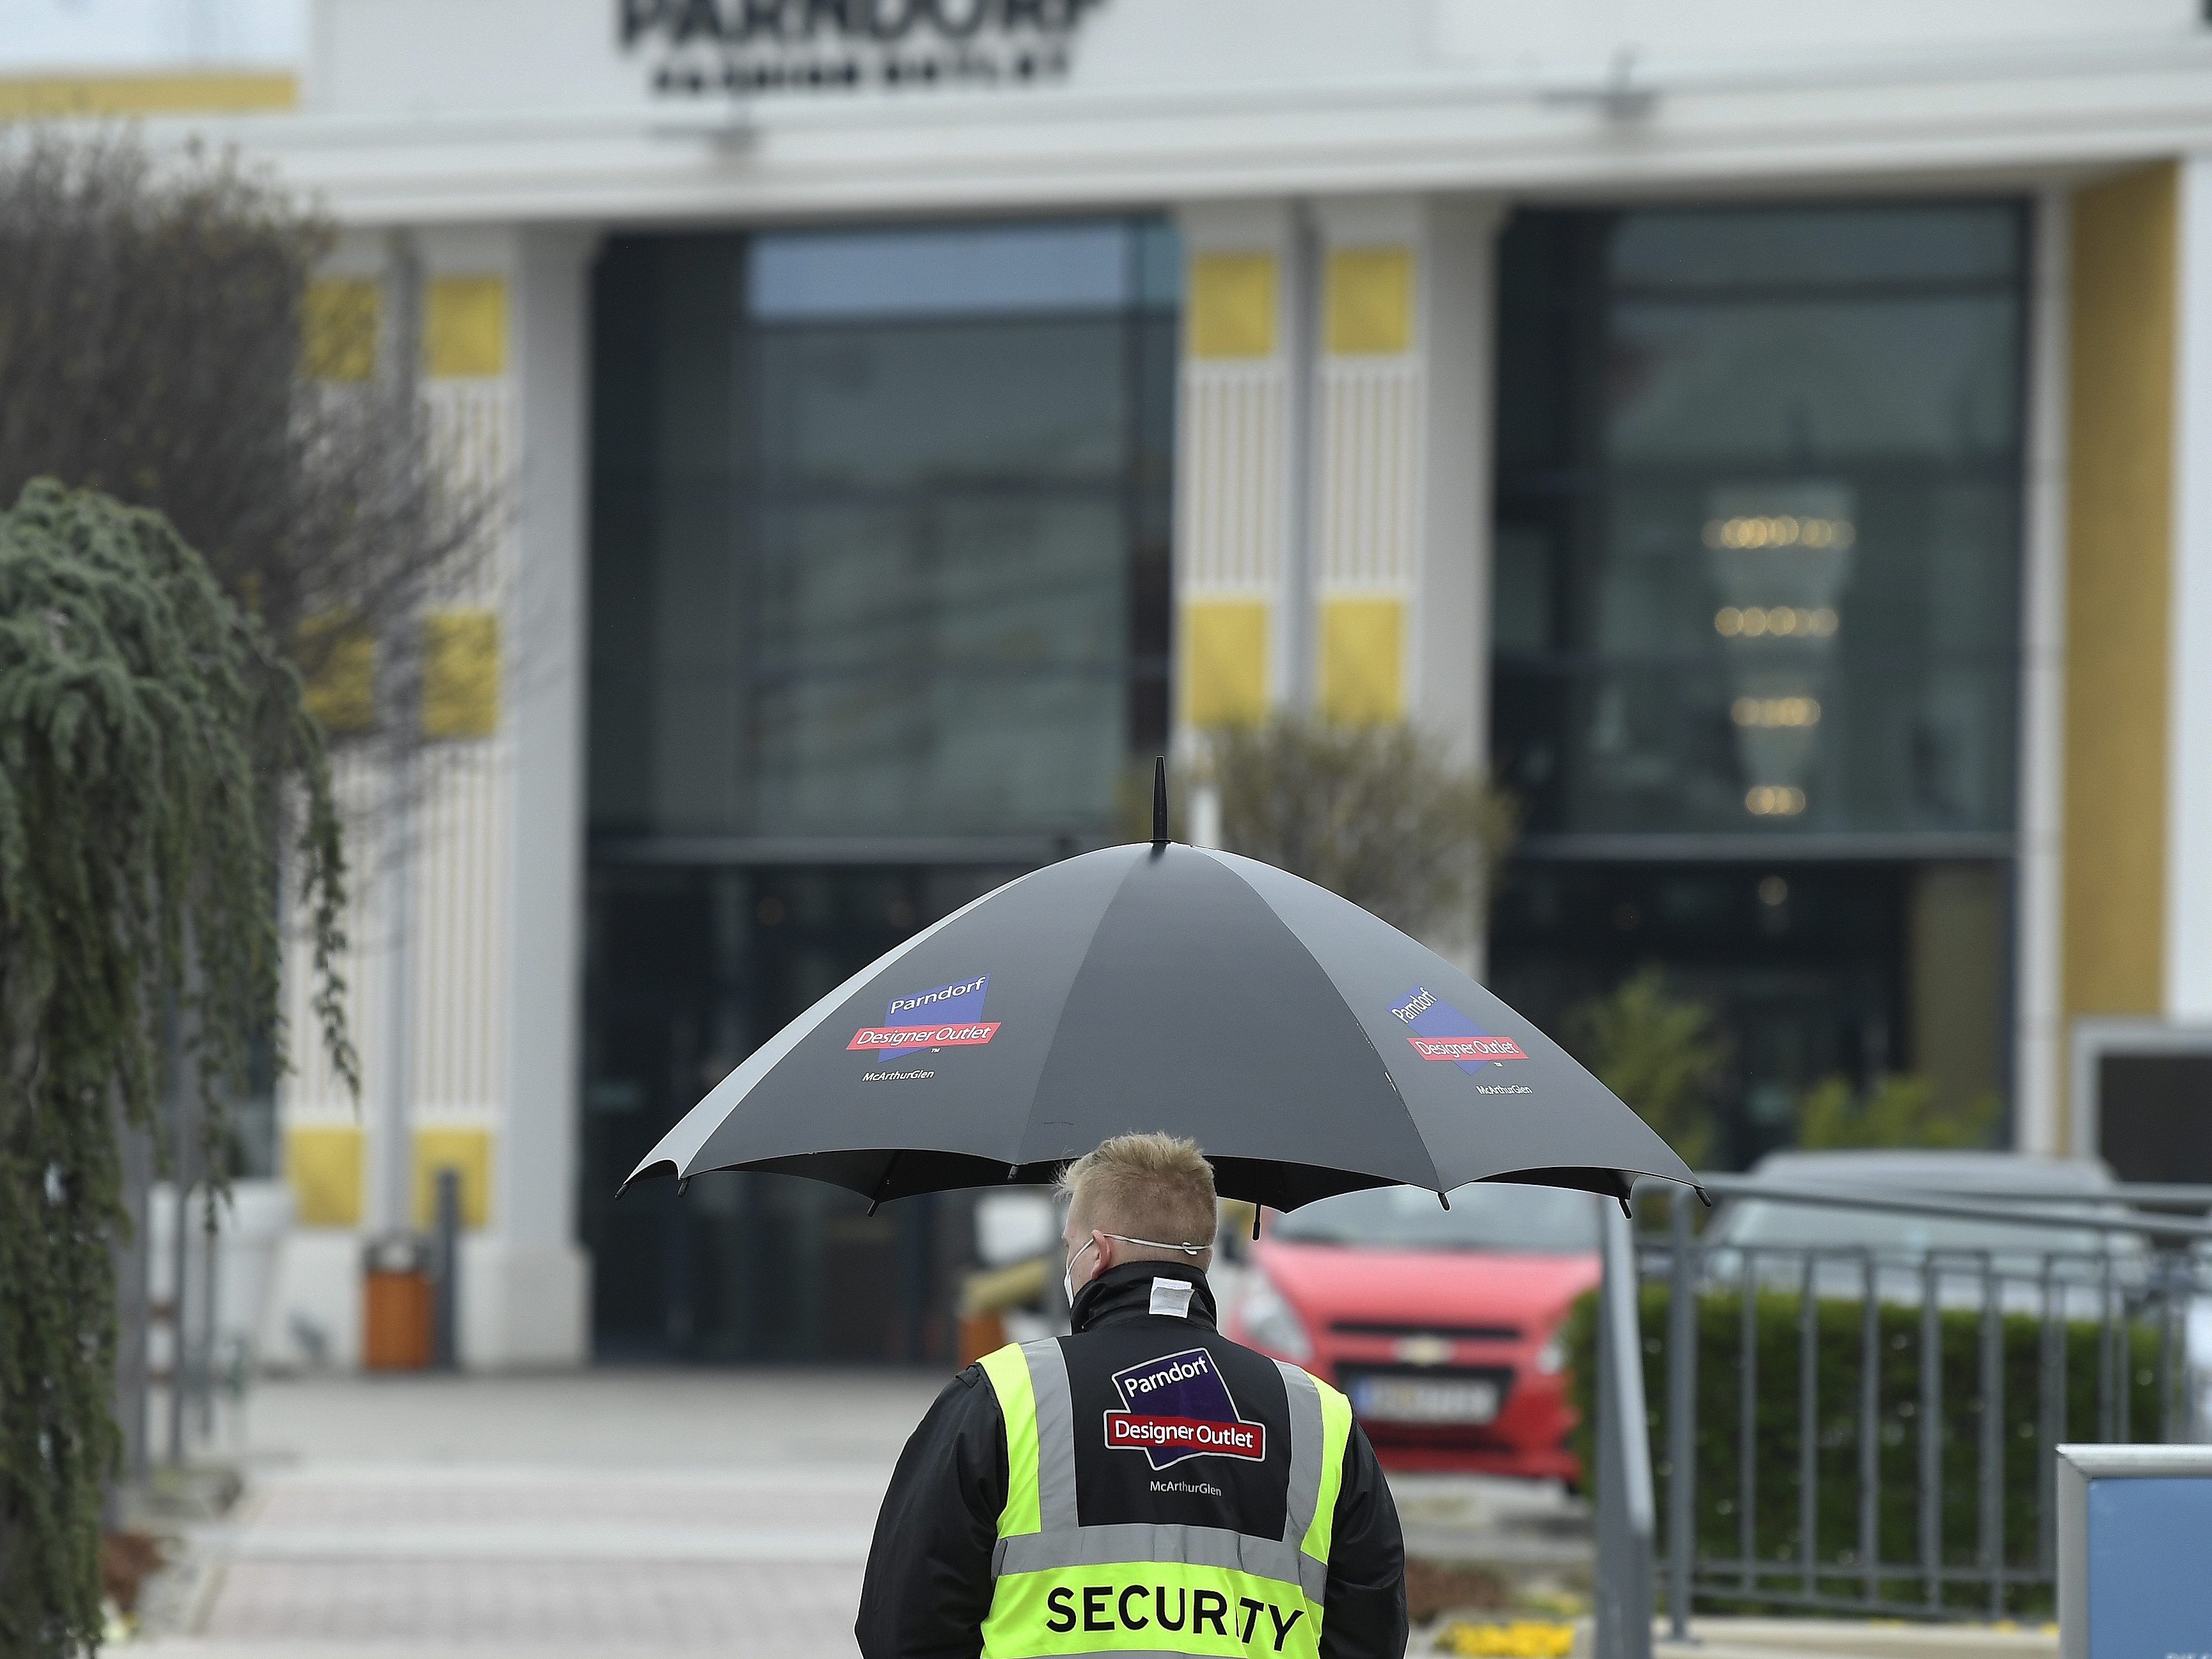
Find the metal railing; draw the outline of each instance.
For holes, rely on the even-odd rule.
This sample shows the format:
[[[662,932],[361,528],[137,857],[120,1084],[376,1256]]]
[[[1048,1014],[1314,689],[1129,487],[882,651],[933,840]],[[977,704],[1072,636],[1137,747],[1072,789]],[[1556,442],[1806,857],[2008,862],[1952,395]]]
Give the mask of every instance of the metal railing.
[[[1644,1382],[1636,1250],[1628,1218],[1608,1200],[1599,1200],[1602,1271],[1597,1314],[1599,1405],[1597,1471],[1599,1571],[1595,1589],[1594,1659],[1650,1659],[1655,1515]]]
[[[1652,1584],[1651,1527],[1637,1540],[1638,1493],[1649,1515],[1655,1428],[1664,1507],[1660,1575],[1674,1634],[1686,1637],[1691,1608],[1949,1619],[2048,1615],[2055,1573],[2053,1447],[2063,1440],[2184,1439],[2201,1429],[2197,1399],[2212,1375],[2189,1351],[2191,1313],[2212,1334],[2212,1224],[2140,1206],[2212,1209],[2212,1188],[2117,1188],[2101,1194],[2010,1193],[1970,1200],[1929,1192],[1881,1193],[1715,1176],[1705,1182],[1714,1196],[1913,1221],[2002,1226],[1978,1245],[1887,1242],[1793,1243],[1692,1229],[1696,1198],[1675,1189],[1668,1229],[1632,1239],[1625,1220],[1608,1218],[1599,1315],[1599,1650],[1605,1659],[1638,1659],[1632,1587]],[[1647,1366],[1664,1402],[1655,1418],[1642,1403]]]

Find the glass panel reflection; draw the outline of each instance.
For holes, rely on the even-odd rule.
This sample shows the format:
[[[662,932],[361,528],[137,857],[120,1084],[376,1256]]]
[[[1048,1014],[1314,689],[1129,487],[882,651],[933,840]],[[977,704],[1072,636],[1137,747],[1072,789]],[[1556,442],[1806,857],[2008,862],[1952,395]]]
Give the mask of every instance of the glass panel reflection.
[[[1999,295],[1751,301],[1722,296],[1615,302],[1611,317],[1612,394],[1607,401],[1607,459],[1615,465],[1661,462],[1796,466],[1810,462],[2003,459],[2017,442],[2019,309],[2008,292]]]
[[[617,239],[600,270],[594,517],[592,824],[600,834],[714,836],[1095,835],[1111,829],[1125,757],[1164,739],[1175,321],[1171,235],[1156,221],[1073,224],[775,236]]]
[[[2021,214],[2008,204],[1522,215],[1503,246],[1499,510],[1495,597],[1497,765],[1529,804],[1532,833],[2002,832],[2012,824],[2017,641],[2022,277]]]

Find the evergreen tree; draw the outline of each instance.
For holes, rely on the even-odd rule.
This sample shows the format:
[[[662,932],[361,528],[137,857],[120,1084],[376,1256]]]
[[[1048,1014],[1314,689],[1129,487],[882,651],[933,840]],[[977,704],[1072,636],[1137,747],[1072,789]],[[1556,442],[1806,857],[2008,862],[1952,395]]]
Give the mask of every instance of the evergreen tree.
[[[118,1441],[110,1409],[116,1335],[112,1244],[126,1218],[119,1202],[118,1123],[149,1124],[160,1091],[167,1012],[193,1035],[189,1071],[210,1146],[225,1134],[225,1100],[243,1085],[255,1036],[278,1030],[280,825],[295,823],[292,872],[311,921],[318,1018],[339,1070],[355,1077],[333,962],[342,945],[343,854],[319,733],[302,707],[301,683],[258,623],[232,601],[163,516],[40,479],[0,520],[0,1654],[58,1659],[94,1648],[101,1634],[99,1510]]]

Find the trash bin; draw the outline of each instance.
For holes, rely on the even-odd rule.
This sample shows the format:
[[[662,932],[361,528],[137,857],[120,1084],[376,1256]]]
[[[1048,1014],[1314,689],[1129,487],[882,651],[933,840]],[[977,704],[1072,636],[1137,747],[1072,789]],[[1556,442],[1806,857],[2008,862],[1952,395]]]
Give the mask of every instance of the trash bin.
[[[429,1241],[413,1233],[395,1233],[371,1239],[364,1254],[362,1364],[368,1370],[404,1370],[426,1369],[431,1364],[433,1346],[433,1303]]]

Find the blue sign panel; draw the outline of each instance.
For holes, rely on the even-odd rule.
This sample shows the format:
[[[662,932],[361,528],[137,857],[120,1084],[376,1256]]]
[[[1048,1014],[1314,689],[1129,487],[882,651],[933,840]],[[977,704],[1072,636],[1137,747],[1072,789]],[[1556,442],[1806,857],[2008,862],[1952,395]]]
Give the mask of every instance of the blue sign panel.
[[[2087,1600],[2089,1659],[2212,1659],[2212,1479],[2146,1477],[2092,1479],[2087,1490]]]

